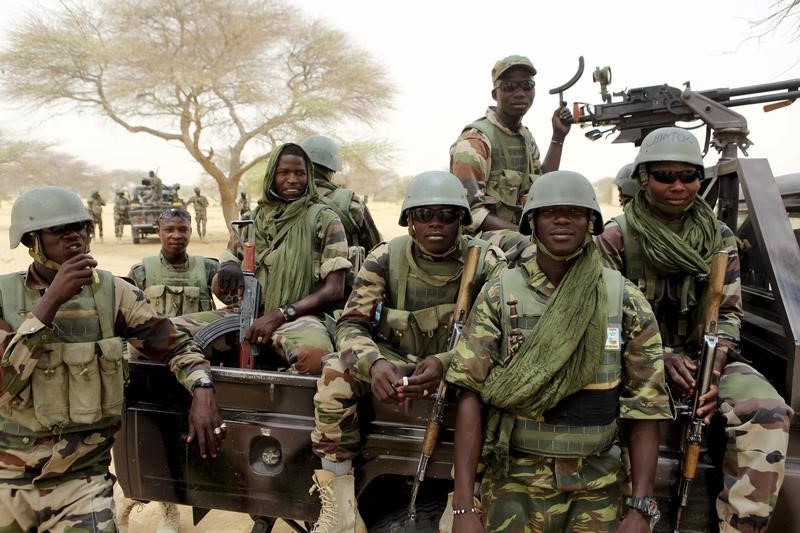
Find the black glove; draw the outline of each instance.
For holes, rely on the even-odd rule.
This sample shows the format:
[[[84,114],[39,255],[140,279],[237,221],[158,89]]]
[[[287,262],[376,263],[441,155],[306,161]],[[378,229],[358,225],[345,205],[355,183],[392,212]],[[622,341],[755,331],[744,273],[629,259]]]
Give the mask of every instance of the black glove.
[[[244,284],[242,271],[240,265],[233,261],[225,261],[220,267],[217,276],[217,281],[220,289],[224,292],[230,294],[235,294]]]

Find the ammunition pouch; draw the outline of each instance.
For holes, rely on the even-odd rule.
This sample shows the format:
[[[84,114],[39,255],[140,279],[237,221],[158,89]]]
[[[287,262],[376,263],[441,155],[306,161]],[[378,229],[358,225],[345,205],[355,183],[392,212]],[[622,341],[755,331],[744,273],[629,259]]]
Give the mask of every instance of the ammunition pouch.
[[[193,286],[183,286],[156,285],[148,286],[144,291],[152,306],[160,313],[171,317],[193,313],[206,309],[201,309],[201,291],[199,287]]]
[[[527,194],[533,179],[532,175],[514,170],[500,169],[491,172],[486,182],[485,195],[495,200],[494,209],[494,214],[502,219],[515,224],[519,223],[523,206],[521,201]]]
[[[402,354],[423,355],[441,352],[440,346],[446,346],[448,335],[448,325],[452,316],[454,304],[449,303],[414,311],[408,311],[383,307],[378,327],[378,337]]]

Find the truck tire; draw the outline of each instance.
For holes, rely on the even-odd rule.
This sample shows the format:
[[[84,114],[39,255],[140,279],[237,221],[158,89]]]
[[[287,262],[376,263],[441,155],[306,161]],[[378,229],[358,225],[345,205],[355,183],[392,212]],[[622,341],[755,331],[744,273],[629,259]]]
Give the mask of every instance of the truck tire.
[[[135,228],[132,228],[132,240],[133,244],[139,244],[140,242],[140,235],[139,231]]]
[[[438,533],[438,525],[445,506],[445,502],[435,501],[427,501],[418,503],[417,508],[416,520],[413,524],[409,522],[407,514],[407,508],[399,509],[385,516],[379,520],[369,528],[370,533],[402,533],[411,531],[415,532]]]

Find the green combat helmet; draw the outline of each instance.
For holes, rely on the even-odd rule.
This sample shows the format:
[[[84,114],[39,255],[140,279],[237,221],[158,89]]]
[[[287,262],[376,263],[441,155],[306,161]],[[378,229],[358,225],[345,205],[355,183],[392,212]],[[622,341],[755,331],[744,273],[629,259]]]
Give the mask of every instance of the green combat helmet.
[[[634,163],[628,163],[619,169],[619,170],[614,181],[615,185],[619,188],[623,196],[631,198],[635,197],[640,189],[640,183],[633,177]]]
[[[194,190],[195,193],[199,194],[201,191],[202,190],[198,187],[195,187]]]
[[[338,145],[331,139],[322,135],[313,135],[301,141],[300,145],[314,164],[319,165],[335,172],[341,171],[341,162]]]
[[[529,216],[537,208],[563,205],[585,207],[594,212],[594,225],[592,229],[592,235],[598,235],[603,232],[603,225],[602,214],[596,198],[595,190],[587,178],[577,172],[559,170],[547,173],[538,178],[530,188],[527,202],[523,210],[520,225],[520,232],[525,235],[531,235]]]
[[[10,248],[14,249],[18,246],[26,233],[60,225],[83,221],[92,222],[91,217],[80,198],[72,191],[63,187],[51,186],[46,186],[27,191],[20,195],[16,200],[12,208],[9,232]]]
[[[460,180],[451,173],[443,171],[428,171],[416,175],[408,185],[407,192],[401,210],[399,221],[399,226],[408,226],[407,211],[417,207],[436,205],[445,205],[459,207],[465,211],[462,225],[468,225],[472,223],[472,219],[468,202],[466,198],[466,192]]]
[[[633,175],[638,177],[641,182],[644,178],[642,174],[642,164],[650,162],[683,162],[693,165],[699,169],[702,178],[704,167],[701,150],[697,139],[690,131],[677,127],[663,127],[650,132],[643,140],[634,162],[634,171]]]

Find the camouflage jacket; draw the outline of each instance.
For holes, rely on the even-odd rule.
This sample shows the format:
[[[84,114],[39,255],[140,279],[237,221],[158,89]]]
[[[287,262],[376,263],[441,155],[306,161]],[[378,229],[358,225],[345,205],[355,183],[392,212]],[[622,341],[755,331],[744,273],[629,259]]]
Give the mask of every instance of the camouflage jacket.
[[[665,380],[661,341],[658,328],[648,302],[632,283],[625,281],[623,297],[622,353],[623,366],[622,371],[623,376],[620,394],[620,417],[628,419],[672,419],[673,415]],[[493,279],[485,285],[479,295],[468,318],[460,340],[452,352],[452,361],[446,377],[448,382],[473,391],[480,395],[485,380],[494,367],[503,365],[507,340],[499,323],[502,313],[502,290],[499,279]],[[556,289],[541,270],[534,259],[519,267],[528,269],[530,289],[541,299],[548,300]]]
[[[99,196],[92,196],[87,200],[88,208],[89,212],[93,215],[99,216],[102,212],[102,208],[105,204],[105,201]]]
[[[120,218],[127,217],[129,213],[130,203],[131,203],[129,199],[125,197],[118,197],[114,200],[114,217]]]
[[[350,348],[357,359],[357,365],[361,375],[370,376],[369,368],[378,360],[384,358],[371,332],[374,326],[376,311],[379,305],[387,300],[390,275],[389,268],[390,261],[389,244],[381,243],[370,252],[356,277],[353,289],[337,322],[335,338],[336,350]],[[501,250],[493,246],[487,251],[483,268],[485,280],[497,277],[502,270],[506,268],[506,263]],[[420,268],[424,268],[425,262],[432,260],[421,254],[415,254]],[[436,354],[446,368],[449,363],[449,353]],[[462,252],[458,250],[451,255],[463,264]],[[416,354],[423,356],[432,354]]]
[[[729,256],[719,313],[719,325],[720,343],[735,359],[738,355],[729,351],[739,342],[743,313],[741,296],[740,265],[735,236],[724,223],[720,222],[720,227],[725,248]],[[673,347],[682,347],[687,338],[678,336],[675,322],[678,312],[676,285],[667,283],[666,288],[669,294],[660,296],[656,311],[664,346]],[[606,225],[603,233],[595,238],[595,243],[603,256],[606,267],[617,269],[624,274],[626,270],[624,262],[624,239],[620,226],[612,219]],[[694,322],[689,323],[702,328],[702,318],[694,317]]]
[[[474,128],[467,128],[461,134],[450,149],[450,171],[462,181],[467,192],[472,214],[473,222],[468,229],[474,233],[481,225],[486,217],[491,212],[490,205],[495,203],[485,197],[486,181],[491,171],[491,153],[492,149],[489,139],[481,132]],[[541,174],[540,152],[535,140],[530,148],[532,173],[536,175]],[[500,123],[494,107],[488,107],[485,116],[490,123],[499,129],[510,135],[516,134]]]
[[[353,224],[357,229],[356,239],[349,239],[351,246],[356,242],[367,251],[370,250],[380,243],[380,234],[367,207],[358,195],[353,194],[349,203],[347,213]],[[319,198],[333,199],[336,189],[341,188],[325,179],[318,178],[314,180],[316,181]],[[347,225],[345,223],[345,230],[348,231]],[[378,239],[373,238],[372,235],[376,235]]]
[[[206,197],[201,195],[194,195],[189,198],[186,202],[187,208],[190,203],[194,206],[195,214],[196,217],[205,217],[207,208],[209,203]]]

